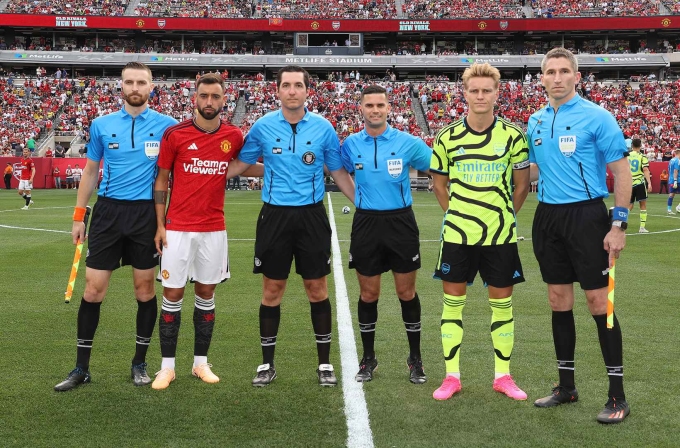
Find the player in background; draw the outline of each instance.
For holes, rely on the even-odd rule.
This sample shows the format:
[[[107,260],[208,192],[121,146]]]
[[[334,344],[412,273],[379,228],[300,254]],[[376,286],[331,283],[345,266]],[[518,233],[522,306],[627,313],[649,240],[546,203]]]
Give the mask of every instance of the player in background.
[[[641,153],[642,142],[638,137],[632,140],[631,150],[628,154],[628,160],[630,167],[632,178],[632,192],[630,202],[629,210],[633,209],[636,201],[639,202],[640,214],[640,222],[639,233],[649,233],[646,228],[647,214],[646,204],[648,196],[648,191],[652,192],[652,185],[650,176],[649,163],[647,157]]]
[[[146,355],[157,317],[157,302],[155,294],[154,272],[158,262],[154,239],[156,232],[156,218],[152,195],[161,138],[166,129],[177,122],[174,118],[155,112],[148,107],[148,99],[153,87],[151,70],[145,64],[130,61],[122,70],[122,96],[125,101],[122,110],[95,119],[91,125],[86,164],[82,177],[73,218],[72,236],[74,244],[85,239],[85,226],[83,222],[86,206],[98,183],[100,162],[104,160],[103,179],[93,211],[89,232],[88,254],[86,260],[86,283],[77,318],[77,351],[76,366],[63,381],[53,388],[58,391],[67,391],[91,380],[89,369],[93,341],[99,322],[101,304],[105,297],[113,271],[123,265],[131,265],[134,295],[137,302],[136,333],[136,349],[132,360],[131,379],[136,386],[148,385],[152,381],[146,370]]]
[[[266,386],[276,378],[274,355],[281,312],[281,303],[292,263],[295,258],[296,271],[302,278],[306,294],[309,300],[312,324],[316,338],[318,361],[317,373],[320,386],[336,386],[337,380],[330,359],[330,349],[332,326],[332,312],[326,277],[330,273],[331,259],[331,230],[323,200],[325,194],[324,167],[328,168],[336,184],[349,199],[354,203],[354,183],[342,165],[337,134],[330,122],[318,115],[309,112],[305,106],[310,86],[309,72],[298,66],[286,66],[279,70],[276,80],[278,97],[281,102],[281,109],[267,114],[256,121],[247,136],[239,159],[246,164],[254,164],[262,155],[264,163],[263,204],[257,223],[253,273],[263,273],[263,292],[259,314],[261,343],[263,363],[259,366],[252,384],[256,387]]]
[[[158,164],[159,170],[154,187],[157,227],[155,242],[158,253],[162,255],[158,277],[163,286],[163,297],[159,322],[159,335],[162,359],[161,367],[152,385],[152,389],[166,389],[175,378],[175,356],[181,320],[181,311],[186,283],[189,279],[194,285],[194,363],[191,374],[208,383],[218,383],[219,377],[212,372],[207,356],[215,322],[215,287],[230,278],[227,238],[224,214],[224,200],[227,171],[244,144],[241,129],[219,119],[224,103],[224,83],[220,75],[209,73],[200,77],[196,83],[195,103],[197,112],[195,117],[168,128],[163,136]],[[169,206],[166,213],[169,177],[172,172],[173,187]]]
[[[32,159],[30,150],[27,147],[23,149],[22,155],[22,159],[19,161],[22,168],[20,174],[20,179],[18,189],[18,194],[24,198],[25,204],[22,208],[22,210],[28,210],[30,205],[34,203],[31,193],[33,186],[33,181],[36,171],[35,165]]]
[[[678,191],[678,185],[680,178],[680,149],[674,149],[674,156],[669,162],[668,167],[669,179],[668,183],[670,192],[669,193],[667,204],[667,214],[671,215],[675,215],[672,209],[674,197]]]
[[[548,298],[552,313],[552,330],[560,382],[549,395],[533,402],[538,407],[552,407],[577,401],[579,396],[575,386],[575,355],[576,333],[573,308],[575,302],[574,283],[578,281],[585,294],[588,308],[596,324],[601,349],[609,381],[608,400],[596,419],[602,423],[622,422],[629,412],[623,385],[623,355],[621,327],[614,313],[614,328],[607,328],[608,270],[625,246],[629,199],[632,189],[630,166],[625,156],[627,150],[621,130],[612,114],[603,108],[580,97],[575,87],[581,79],[576,58],[572,52],[563,48],[549,50],[542,60],[542,82],[550,102],[531,116],[528,125],[532,178],[539,181],[538,205],[534,217],[532,232],[533,249],[538,262],[543,280],[547,285]],[[615,206],[610,219],[604,200],[609,195],[606,183],[607,167],[614,176]]]
[[[342,145],[341,152],[344,168],[351,173],[355,173],[355,213],[352,226],[349,262],[350,269],[355,269],[360,288],[360,296],[358,302],[358,319],[363,348],[363,355],[355,379],[359,382],[371,381],[378,362],[375,355],[374,344],[382,274],[391,270],[394,278],[396,294],[399,300],[410,351],[407,359],[410,381],[415,384],[421,384],[427,381],[423,368],[420,346],[421,332],[421,305],[416,289],[416,274],[421,265],[419,237],[419,231],[411,205],[412,201],[409,172],[410,167],[427,173],[429,169],[432,151],[422,140],[388,125],[387,119],[391,109],[386,89],[377,85],[371,85],[364,88],[361,95],[360,109],[365,125],[363,130],[349,136]]]
[[[442,343],[446,366],[446,375],[441,386],[432,394],[436,400],[447,400],[461,389],[459,361],[463,336],[462,312],[466,302],[466,287],[479,274],[488,287],[489,303],[492,313],[490,331],[494,349],[495,371],[493,389],[515,400],[526,400],[527,396],[515,383],[510,373],[510,360],[514,345],[514,324],[512,303],[513,285],[525,281],[518,252],[515,215],[521,208],[529,192],[529,169],[527,138],[520,128],[494,114],[494,107],[498,98],[500,74],[498,70],[487,63],[479,64],[475,63],[464,71],[463,78],[464,95],[469,107],[468,115],[443,128],[435,139],[430,169],[433,175],[435,196],[445,213],[440,252],[434,276],[442,280],[444,293],[441,327]]]

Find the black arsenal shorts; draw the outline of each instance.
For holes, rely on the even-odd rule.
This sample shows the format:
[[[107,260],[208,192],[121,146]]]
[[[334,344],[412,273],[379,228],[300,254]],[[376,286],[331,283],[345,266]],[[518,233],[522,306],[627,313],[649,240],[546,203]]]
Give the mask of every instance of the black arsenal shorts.
[[[525,281],[516,243],[484,246],[478,245],[465,245],[453,243],[442,242],[439,259],[435,270],[434,277],[447,282],[472,284],[478,272],[483,280],[488,286],[498,288],[505,288]]]

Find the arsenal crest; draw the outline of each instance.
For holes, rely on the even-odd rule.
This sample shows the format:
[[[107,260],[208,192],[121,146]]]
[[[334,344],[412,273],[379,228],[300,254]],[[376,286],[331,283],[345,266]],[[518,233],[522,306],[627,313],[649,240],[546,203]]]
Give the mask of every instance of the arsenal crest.
[[[340,21],[334,21],[333,20],[332,25],[333,30],[337,30],[336,31],[340,29],[340,25],[341,25]]]
[[[163,29],[165,27],[166,23],[167,22],[163,19],[159,19],[157,22],[159,28]]]

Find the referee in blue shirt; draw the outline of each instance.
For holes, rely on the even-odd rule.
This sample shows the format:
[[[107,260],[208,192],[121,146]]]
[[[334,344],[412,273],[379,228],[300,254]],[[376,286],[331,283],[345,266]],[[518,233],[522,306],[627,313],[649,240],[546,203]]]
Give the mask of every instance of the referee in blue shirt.
[[[563,48],[555,48],[546,54],[542,62],[543,83],[550,103],[532,115],[528,124],[530,162],[538,166],[538,177],[532,165],[532,180],[538,179],[538,204],[533,223],[533,246],[543,279],[548,285],[549,302],[552,309],[552,328],[560,382],[550,395],[534,402],[537,407],[551,407],[578,400],[574,377],[574,359],[576,335],[573,312],[574,298],[573,282],[579,282],[585,293],[589,309],[597,325],[599,340],[609,379],[609,400],[596,419],[602,423],[622,422],[629,412],[623,386],[622,336],[618,320],[614,317],[614,328],[606,329],[608,269],[624,248],[632,180],[629,164],[626,158],[627,148],[621,131],[613,116],[606,110],[578,96],[574,86],[581,80],[577,60],[571,52]],[[603,199],[609,196],[605,180],[608,167],[615,177],[615,205],[611,221]]]
[[[338,137],[329,121],[318,115],[309,112],[305,106],[310,84],[309,74],[300,66],[286,66],[277,73],[277,92],[282,108],[263,116],[251,128],[233,171],[237,174],[243,169],[263,157],[264,167],[264,180],[262,191],[263,206],[259,215],[256,230],[254,273],[263,273],[263,294],[259,314],[261,342],[263,360],[252,383],[256,387],[266,386],[275,379],[274,354],[280,318],[280,305],[293,259],[295,259],[296,271],[303,279],[304,287],[310,302],[312,323],[316,337],[319,365],[317,372],[320,386],[335,386],[337,382],[330,360],[332,317],[326,278],[330,271],[331,231],[323,201],[325,192],[324,165],[328,168],[336,184],[351,201],[354,197],[354,183],[341,163]]]
[[[151,71],[145,64],[130,61],[122,70],[122,93],[125,103],[120,111],[95,119],[91,124],[86,164],[79,189],[73,220],[72,235],[74,244],[85,239],[86,231],[83,221],[86,206],[98,182],[100,162],[104,160],[102,181],[92,216],[89,234],[88,254],[86,260],[86,284],[77,319],[77,352],[76,367],[65,380],[53,388],[58,391],[67,391],[90,381],[89,364],[93,341],[99,320],[101,304],[108,288],[112,271],[123,265],[132,265],[134,290],[138,306],[136,325],[136,351],[132,361],[131,376],[134,384],[138,386],[150,384],[152,379],[147,375],[145,358],[157,317],[157,302],[155,294],[154,271],[158,261],[155,246],[156,218],[152,194],[161,139],[166,128],[177,123],[175,119],[149,109],[148,100],[153,87]]]
[[[341,148],[342,161],[347,171],[355,174],[355,201],[356,211],[353,221],[350,248],[349,267],[356,270],[360,288],[360,295],[358,303],[358,318],[363,348],[363,355],[355,379],[359,382],[371,381],[378,363],[375,355],[374,344],[382,273],[392,271],[394,278],[396,293],[400,303],[410,351],[407,361],[410,373],[410,381],[415,384],[423,384],[427,379],[423,367],[420,348],[421,316],[421,306],[416,290],[416,274],[421,265],[419,238],[419,231],[412,208],[412,201],[409,171],[411,167],[424,172],[429,172],[432,150],[420,139],[391,127],[387,122],[390,106],[386,89],[377,85],[370,85],[362,91],[360,108],[364,121],[364,130],[347,137]]]

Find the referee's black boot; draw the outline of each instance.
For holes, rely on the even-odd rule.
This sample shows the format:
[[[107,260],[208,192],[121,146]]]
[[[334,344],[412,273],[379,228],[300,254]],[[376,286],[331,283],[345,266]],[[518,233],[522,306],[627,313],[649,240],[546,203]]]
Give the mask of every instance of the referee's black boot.
[[[135,386],[144,386],[152,383],[153,380],[150,378],[147,372],[147,366],[146,362],[134,365],[134,363],[131,368],[131,378]]]
[[[552,394],[546,397],[539,399],[534,402],[534,405],[538,407],[554,407],[562,404],[573,403],[578,401],[578,393],[576,389],[571,390],[564,387],[564,386],[559,385],[552,389]]]
[[[54,391],[69,391],[75,388],[81,384],[89,383],[91,380],[90,372],[82,369],[79,367],[77,367],[71,371],[65,380],[54,386]]]

